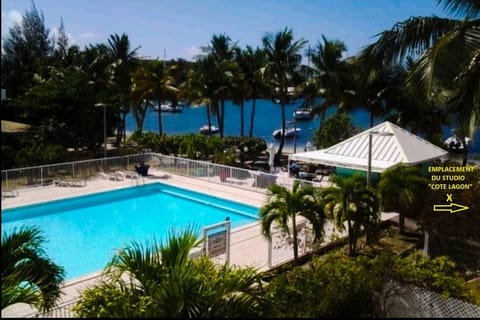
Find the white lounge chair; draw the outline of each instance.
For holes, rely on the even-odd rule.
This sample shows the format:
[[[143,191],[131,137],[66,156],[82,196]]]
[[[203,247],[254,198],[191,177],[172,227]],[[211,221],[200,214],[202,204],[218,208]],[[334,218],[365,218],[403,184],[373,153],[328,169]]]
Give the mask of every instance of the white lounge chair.
[[[11,189],[13,190],[9,190],[3,191],[2,189],[2,199],[7,198],[13,198],[18,196],[19,194],[17,190],[15,189]]]
[[[53,181],[56,186],[63,187],[85,187],[86,185],[86,181],[82,179],[83,180],[59,180],[57,179]]]
[[[115,181],[120,181],[124,180],[124,178],[118,174],[108,174],[104,172],[99,172],[99,174],[103,179]]]
[[[114,173],[124,178],[130,179],[134,179],[138,178],[138,173],[133,171],[126,171],[118,170]]]

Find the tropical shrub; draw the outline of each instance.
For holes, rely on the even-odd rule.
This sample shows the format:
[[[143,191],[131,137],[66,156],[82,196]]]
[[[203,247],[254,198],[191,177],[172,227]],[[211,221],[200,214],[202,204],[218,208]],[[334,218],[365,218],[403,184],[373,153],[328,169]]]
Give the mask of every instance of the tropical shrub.
[[[60,287],[64,279],[65,273],[63,267],[57,265],[46,255],[42,246],[45,240],[38,227],[22,227],[9,233],[2,233],[1,252],[2,259],[1,268],[2,290],[2,310],[11,305],[18,303],[25,303],[34,306],[43,311],[47,311],[53,308],[61,293]]]

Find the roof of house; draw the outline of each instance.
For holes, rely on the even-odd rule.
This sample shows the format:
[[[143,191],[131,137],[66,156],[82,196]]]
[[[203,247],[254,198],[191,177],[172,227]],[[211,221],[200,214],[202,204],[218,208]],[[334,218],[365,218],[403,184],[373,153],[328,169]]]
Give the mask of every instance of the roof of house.
[[[28,130],[31,126],[27,124],[16,122],[4,120],[1,120],[1,132],[6,133],[11,133],[24,132]]]
[[[363,170],[368,170],[369,136],[371,136],[371,172],[380,172],[399,163],[411,165],[420,163],[439,158],[448,154],[448,152],[398,126],[390,122],[386,121],[376,126],[366,130],[350,138],[325,149],[302,153],[293,154],[289,155],[289,160],[298,160],[306,162],[319,163],[332,166]]]

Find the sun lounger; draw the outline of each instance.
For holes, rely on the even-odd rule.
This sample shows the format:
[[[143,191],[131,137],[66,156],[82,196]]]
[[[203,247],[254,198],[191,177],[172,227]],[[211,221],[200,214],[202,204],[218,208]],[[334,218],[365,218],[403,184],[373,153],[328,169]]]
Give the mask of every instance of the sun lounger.
[[[12,189],[12,190],[3,191],[2,189],[2,199],[5,198],[13,198],[18,196],[19,194],[17,190],[16,189]]]
[[[104,172],[99,172],[99,174],[103,179],[115,181],[120,181],[124,180],[124,178],[118,174],[108,174]]]
[[[137,172],[131,171],[126,171],[118,170],[114,173],[124,178],[133,179],[139,178]]]
[[[61,187],[85,187],[86,185],[86,181],[84,180],[59,180],[58,179],[54,180],[54,182],[55,185]]]

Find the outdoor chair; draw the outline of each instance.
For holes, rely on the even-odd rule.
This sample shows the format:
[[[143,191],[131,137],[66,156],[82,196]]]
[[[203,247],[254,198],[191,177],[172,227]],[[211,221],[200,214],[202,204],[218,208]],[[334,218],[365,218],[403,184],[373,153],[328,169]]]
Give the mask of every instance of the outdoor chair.
[[[86,185],[86,180],[59,180],[57,179],[53,181],[55,185],[61,187],[85,187]]]
[[[19,195],[18,190],[14,189],[12,189],[10,190],[2,191],[2,199],[7,198],[13,198],[18,196]]]
[[[104,179],[114,181],[120,181],[124,180],[124,178],[118,174],[108,174],[102,171],[103,172],[99,172],[99,175]]]
[[[115,174],[124,178],[130,179],[134,179],[138,178],[138,173],[133,171],[129,171],[127,170],[125,171],[121,170],[117,170],[115,173]]]

